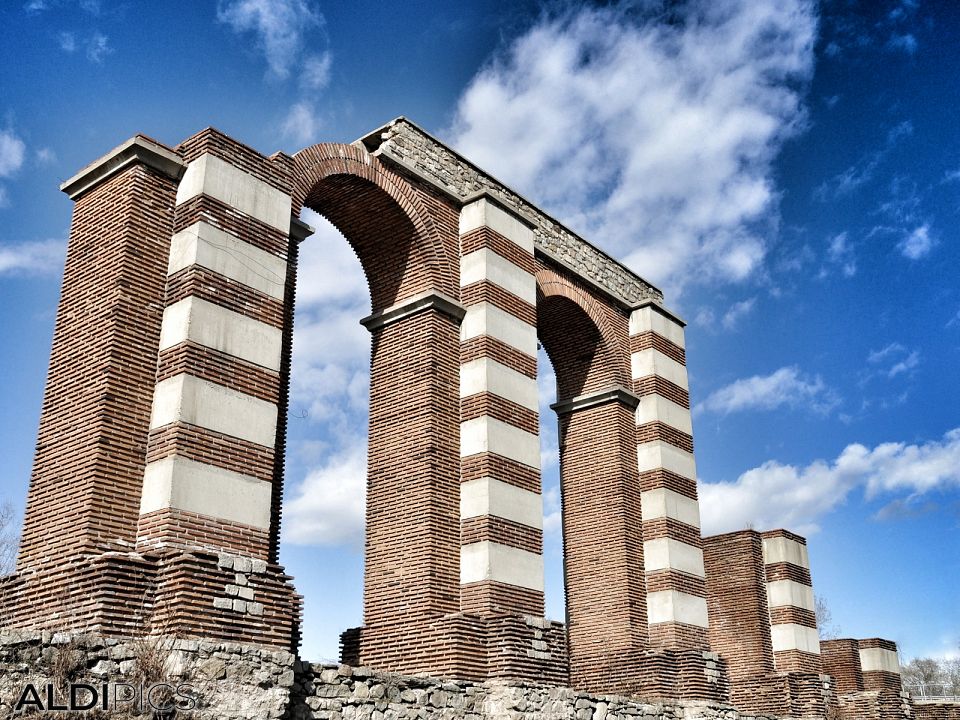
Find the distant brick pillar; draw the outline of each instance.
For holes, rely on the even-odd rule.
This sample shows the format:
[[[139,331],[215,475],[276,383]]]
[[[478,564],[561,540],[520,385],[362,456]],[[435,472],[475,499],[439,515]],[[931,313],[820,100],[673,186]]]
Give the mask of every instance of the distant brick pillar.
[[[156,630],[231,637],[271,645],[295,645],[300,604],[276,559],[283,463],[282,455],[292,321],[297,245],[305,233],[298,221],[291,221],[291,181],[284,163],[271,160],[213,130],[206,130],[179,146],[189,165],[177,191],[175,224],[167,272],[166,291],[137,541],[140,550],[165,556],[158,581],[153,622]]]
[[[851,693],[865,690],[861,668],[858,640],[852,639],[833,639],[820,641],[821,658],[824,672],[834,678],[834,685],[837,693]]]
[[[135,631],[134,617],[142,608],[144,586],[133,579],[143,568],[122,567],[117,551],[131,550],[135,538],[165,279],[176,185],[185,167],[177,153],[139,134],[85,168],[60,187],[75,201],[66,262],[17,567],[23,593],[0,624],[39,625],[53,621],[77,628]],[[102,576],[111,572],[117,582],[103,583]],[[103,552],[111,550],[113,559],[105,562]]]
[[[762,533],[768,604],[770,615],[771,636],[775,665],[778,672],[822,672],[820,648],[806,539],[785,530],[774,530]]]
[[[460,216],[461,296],[466,312],[461,328],[460,378],[461,532],[460,569],[462,611],[484,615],[503,613],[543,614],[542,512],[536,371],[537,339],[533,233],[528,223],[487,196],[463,206]]]
[[[708,649],[708,615],[696,485],[696,479],[685,355],[683,323],[656,303],[650,302],[633,311],[630,320],[630,344],[633,391],[641,399],[636,413],[637,431],[637,451],[643,515],[644,555],[647,590],[647,607],[651,647],[666,649]]]
[[[752,529],[703,538],[709,618],[709,635],[711,649],[726,659],[731,685],[731,701],[741,708],[738,690],[741,683],[774,673],[774,662],[769,626],[769,615],[761,535]]]
[[[893,641],[877,638],[858,640],[858,649],[860,668],[862,674],[863,686],[864,691],[887,690],[901,691],[902,685],[897,647]]]

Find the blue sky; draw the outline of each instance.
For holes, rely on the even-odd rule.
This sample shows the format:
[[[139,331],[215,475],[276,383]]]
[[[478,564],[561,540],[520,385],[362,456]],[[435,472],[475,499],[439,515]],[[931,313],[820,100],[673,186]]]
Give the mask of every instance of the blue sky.
[[[960,643],[960,281],[960,5],[919,0],[738,1],[584,5],[490,2],[396,4],[255,0],[150,3],[131,0],[33,0],[3,3],[0,13],[0,325],[0,494],[23,512],[71,210],[58,182],[138,131],[172,145],[211,124],[267,154],[324,141],[349,142],[398,115],[408,116],[666,290],[668,305],[685,317],[704,532],[785,526],[808,536],[814,583],[844,636],[894,638],[906,657],[957,654]],[[368,337],[357,322],[370,308],[363,275],[348,246],[321,218],[309,216],[319,233],[305,244],[300,280],[282,559],[306,597],[305,656],[335,657],[337,634],[361,621],[363,490]],[[555,428],[549,363],[541,359],[548,615],[563,617]]]

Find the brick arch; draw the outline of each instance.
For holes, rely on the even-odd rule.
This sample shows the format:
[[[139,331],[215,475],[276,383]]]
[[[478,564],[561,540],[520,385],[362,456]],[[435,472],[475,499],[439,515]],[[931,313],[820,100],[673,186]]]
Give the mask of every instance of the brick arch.
[[[367,276],[374,312],[426,290],[437,290],[455,298],[459,288],[458,274],[446,248],[449,232],[423,200],[419,191],[406,180],[361,149],[350,145],[323,143],[306,148],[295,154],[293,206],[295,216],[306,206],[323,214],[341,231],[356,252]]]
[[[550,268],[540,266],[537,272],[537,317],[538,337],[553,365],[557,379],[558,401],[586,393],[615,386],[630,387],[629,369],[618,333],[608,316],[610,311],[581,287]]]

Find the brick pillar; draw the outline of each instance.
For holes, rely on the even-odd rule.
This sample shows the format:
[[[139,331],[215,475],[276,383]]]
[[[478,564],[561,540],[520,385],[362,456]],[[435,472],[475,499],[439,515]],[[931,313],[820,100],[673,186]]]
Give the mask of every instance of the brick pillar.
[[[402,673],[439,672],[461,648],[444,649],[449,632],[436,622],[459,609],[458,567],[459,539],[459,450],[457,394],[458,329],[464,310],[458,303],[438,292],[427,291],[377,312],[361,321],[373,335],[371,374],[364,595],[364,620],[356,661],[364,665]]]
[[[277,446],[282,447],[288,368],[283,365],[291,329],[296,246],[306,232],[300,222],[291,220],[291,186],[285,168],[213,130],[204,131],[180,145],[188,165],[176,195],[176,216],[167,272],[165,299],[137,540],[139,550],[173,558],[160,569],[154,621],[159,630],[232,637],[283,647],[295,642],[299,601],[275,560],[282,463],[277,457]]]
[[[703,560],[685,357],[683,323],[659,305],[650,302],[633,311],[630,318],[631,368],[635,394],[641,398],[636,412],[637,432],[637,451],[642,504],[644,549],[650,646],[663,649],[708,649],[708,617]]]
[[[557,402],[553,407],[560,419],[561,475],[567,629],[571,684],[576,688],[596,692],[635,692],[639,688],[648,638],[641,519],[641,501],[636,462],[634,415],[639,399],[625,388],[616,387]]]
[[[820,641],[821,658],[824,672],[833,678],[836,692],[842,694],[863,691],[864,685],[861,667],[858,641],[854,639],[834,639]]]
[[[778,672],[822,672],[822,667],[808,554],[805,538],[781,529],[762,533],[768,605],[770,614],[771,635],[775,666]]]
[[[466,312],[461,329],[460,374],[461,420],[461,529],[460,574],[462,611],[484,615],[508,612],[543,615],[542,512],[536,371],[536,291],[532,228],[524,221],[486,196],[464,206],[460,214],[461,296]]]
[[[899,662],[896,643],[888,640],[876,638],[858,640],[859,661],[864,691],[894,690],[899,692],[902,688]]]
[[[752,529],[703,538],[709,618],[709,636],[711,649],[726,659],[732,690],[732,700],[739,708],[737,691],[741,682],[763,677],[775,672],[769,625],[769,615],[761,535]]]
[[[136,136],[90,165],[60,187],[75,203],[16,574],[26,584],[22,598],[0,624],[41,624],[52,618],[80,627],[103,628],[107,594],[123,595],[119,587],[105,588],[89,555],[132,548],[135,537],[162,307],[166,262],[173,219],[174,194],[184,165],[177,153],[143,136]],[[122,597],[119,614],[130,612],[130,597]]]

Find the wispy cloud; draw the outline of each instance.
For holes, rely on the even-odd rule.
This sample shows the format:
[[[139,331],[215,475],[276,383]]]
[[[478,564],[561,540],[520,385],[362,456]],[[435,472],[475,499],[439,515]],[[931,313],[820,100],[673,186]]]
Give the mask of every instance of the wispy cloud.
[[[322,125],[314,106],[309,101],[300,101],[292,106],[286,118],[281,125],[281,132],[287,137],[301,145],[305,145],[316,139]]]
[[[868,153],[855,163],[816,188],[813,196],[823,202],[851,194],[859,188],[873,179],[879,166],[902,139],[913,134],[914,128],[911,121],[907,120],[900,123],[889,130],[883,145],[880,149]]]
[[[772,410],[783,408],[809,410],[818,414],[827,414],[839,404],[840,400],[836,392],[829,388],[819,376],[807,376],[794,366],[780,368],[767,376],[758,375],[737,380],[713,392],[702,402],[695,406],[694,414],[710,412],[726,414],[751,410]]]
[[[754,297],[733,304],[723,316],[722,323],[725,330],[732,330],[736,328],[740,321],[752,312],[755,306],[756,298]]]
[[[829,263],[835,266],[839,267],[844,277],[851,277],[855,275],[857,270],[855,250],[849,241],[847,232],[841,232],[830,239],[827,250],[826,257]]]
[[[66,245],[64,240],[50,240],[26,242],[16,244],[0,244],[0,276],[27,274],[49,274],[57,272],[62,268]]]
[[[332,55],[328,50],[319,55],[313,55],[308,57],[304,62],[300,77],[301,86],[305,89],[314,91],[318,91],[327,87],[331,79]]]
[[[887,48],[893,50],[902,51],[910,55],[916,54],[918,43],[916,37],[910,33],[906,33],[902,34],[894,33],[887,42]]]
[[[107,55],[114,51],[110,46],[108,37],[100,32],[96,32],[86,41],[86,56],[92,62],[100,64]]]
[[[20,169],[24,162],[26,146],[22,139],[15,134],[12,130],[0,130],[0,178],[7,178],[14,174]]]
[[[871,351],[866,358],[867,363],[870,367],[862,377],[860,384],[864,385],[870,380],[877,377],[892,379],[902,375],[909,375],[921,363],[921,352],[917,349],[912,350],[897,342],[893,342],[878,350]]]
[[[703,281],[738,281],[760,268],[779,219],[778,196],[772,165],[784,141],[804,128],[803,87],[812,74],[817,22],[815,4],[801,0],[774,3],[734,2],[720,4],[704,1],[685,3],[670,13],[656,14],[622,6],[581,8],[546,18],[513,42],[475,77],[461,98],[448,137],[459,150],[637,269],[640,273],[675,293],[693,278]]]
[[[57,37],[58,43],[60,47],[64,52],[71,53],[75,52],[77,48],[77,42],[74,33],[66,31],[58,33]]]
[[[903,256],[911,260],[918,260],[928,255],[936,244],[935,238],[931,235],[929,224],[924,224],[916,228],[906,234],[897,246]]]
[[[324,20],[318,9],[305,0],[219,0],[217,11],[218,20],[228,25],[238,34],[252,34],[256,39],[257,45],[266,58],[269,75],[281,81],[289,76],[292,68],[299,63],[304,47],[304,37],[307,32],[322,25]]]
[[[915,444],[893,442],[880,444],[871,449],[861,444],[850,444],[832,461],[817,460],[805,466],[784,464],[771,460],[744,473],[732,482],[701,482],[699,492],[704,534],[713,534],[752,526],[761,529],[787,527],[804,534],[816,533],[822,517],[842,504],[854,489],[862,489],[869,500],[884,494],[905,493],[916,496],[942,489],[960,487],[960,427],[946,433],[942,440]]]

